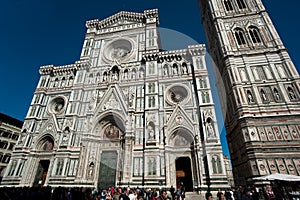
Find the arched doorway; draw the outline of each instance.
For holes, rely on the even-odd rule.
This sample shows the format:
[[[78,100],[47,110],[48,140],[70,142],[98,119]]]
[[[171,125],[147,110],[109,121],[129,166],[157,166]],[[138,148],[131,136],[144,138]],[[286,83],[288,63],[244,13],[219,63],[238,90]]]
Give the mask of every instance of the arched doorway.
[[[96,127],[96,131],[99,131],[101,139],[102,146],[101,151],[99,157],[100,162],[99,164],[98,179],[97,186],[100,188],[108,188],[116,185],[117,180],[121,177],[122,166],[124,166],[119,162],[124,162],[124,160],[119,160],[122,156],[124,152],[124,135],[125,137],[123,121],[121,120],[119,116],[112,114],[114,113],[110,113],[99,121],[99,125]]]
[[[189,157],[180,157],[176,159],[176,184],[177,188],[182,190],[184,188],[185,191],[188,192],[193,191],[193,181],[192,176],[191,161]]]
[[[42,157],[41,157],[37,167],[37,171],[35,177],[33,185],[42,187],[45,183],[47,177],[51,154],[54,146],[54,140],[52,136],[48,134],[45,134],[40,140],[37,145],[36,147]]]

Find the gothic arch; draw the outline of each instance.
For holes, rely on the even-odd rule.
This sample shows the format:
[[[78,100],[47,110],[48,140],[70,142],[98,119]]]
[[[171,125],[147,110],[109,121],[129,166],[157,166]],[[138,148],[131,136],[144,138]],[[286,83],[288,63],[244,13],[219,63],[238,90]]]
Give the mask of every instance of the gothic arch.
[[[42,151],[52,151],[54,147],[55,143],[54,137],[50,134],[49,133],[45,134],[39,138],[37,140],[36,144],[35,149]]]
[[[262,43],[261,36],[259,29],[255,26],[252,25],[248,27],[248,30],[252,43],[257,44]]]
[[[98,132],[100,127],[100,129],[108,125],[108,124],[112,124],[116,126],[124,133],[125,133],[125,121],[126,121],[124,116],[123,116],[117,112],[110,110],[105,112],[104,112],[99,115],[95,120],[96,123],[95,124],[93,128],[92,127],[92,132]]]
[[[194,143],[194,136],[190,130],[184,127],[180,126],[175,128],[171,131],[170,130],[170,134],[168,138],[166,138],[167,144],[171,145],[172,146],[177,146],[175,147],[183,146],[188,147]]]
[[[239,9],[246,9],[247,8],[246,5],[245,0],[236,0],[236,4],[237,3]]]
[[[234,34],[236,41],[238,45],[246,45],[246,39],[245,34],[243,29],[239,27],[237,27],[233,29],[234,33]]]

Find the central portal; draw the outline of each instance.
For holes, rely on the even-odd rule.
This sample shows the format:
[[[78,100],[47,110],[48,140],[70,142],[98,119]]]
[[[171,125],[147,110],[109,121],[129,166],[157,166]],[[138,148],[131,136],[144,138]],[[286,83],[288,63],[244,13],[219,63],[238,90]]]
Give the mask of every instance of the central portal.
[[[116,177],[117,159],[117,152],[115,151],[105,151],[103,152],[102,153],[101,159],[100,170],[98,180],[98,187],[103,188],[108,188],[114,186],[115,186],[116,181]]]
[[[42,187],[44,184],[46,179],[49,166],[50,160],[40,160],[36,174],[34,184],[34,186],[38,186]]]
[[[189,157],[181,157],[176,159],[176,184],[177,188],[182,190],[183,188],[181,187],[184,187],[185,192],[189,192],[193,191],[192,171],[191,170],[191,162]]]

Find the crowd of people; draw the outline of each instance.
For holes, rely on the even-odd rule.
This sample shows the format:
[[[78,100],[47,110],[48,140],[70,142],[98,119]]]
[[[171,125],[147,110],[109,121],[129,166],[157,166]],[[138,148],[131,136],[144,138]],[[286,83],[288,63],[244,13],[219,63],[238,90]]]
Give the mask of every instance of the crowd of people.
[[[176,190],[172,187],[168,190],[162,189],[150,189],[132,188],[128,187],[124,188],[118,187],[116,188],[112,187],[108,189],[94,188],[71,188],[57,187],[53,188],[49,187],[0,187],[0,200],[165,200],[169,199],[180,200],[184,200],[185,196],[184,191]]]
[[[138,187],[134,188],[126,187],[112,187],[107,189],[95,188],[79,188],[52,187],[49,186],[45,187],[0,187],[0,200],[185,200],[185,193],[184,188],[176,189],[173,187],[167,189],[143,189]],[[285,200],[294,199],[289,196],[285,196],[274,188],[272,189],[268,188],[244,187],[246,188],[238,187],[236,188],[231,188],[224,190],[218,189],[220,190],[216,193],[205,192],[205,196],[207,200],[278,200]]]
[[[206,193],[206,199],[209,200],[215,199],[219,200],[288,200],[293,199],[291,195],[284,191],[282,187],[275,187],[271,188],[270,186],[264,186],[260,188],[254,186],[250,187],[246,187],[244,188],[240,186],[241,187],[233,188],[229,188],[223,191],[220,188],[215,197],[210,192]]]

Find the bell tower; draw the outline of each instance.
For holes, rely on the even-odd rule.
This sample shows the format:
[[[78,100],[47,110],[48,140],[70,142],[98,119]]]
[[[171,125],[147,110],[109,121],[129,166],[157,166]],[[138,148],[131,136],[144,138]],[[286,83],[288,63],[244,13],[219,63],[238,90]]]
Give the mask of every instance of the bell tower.
[[[275,173],[282,173],[300,175],[300,148],[299,144],[300,134],[300,82],[299,75],[268,14],[261,0],[198,0],[201,12],[202,21],[207,39],[209,52],[222,77],[225,89],[218,87],[219,91],[225,91],[226,96],[221,96],[222,105],[226,105],[226,123],[227,138],[233,170],[234,178],[237,185],[244,185],[251,182],[253,177]]]

